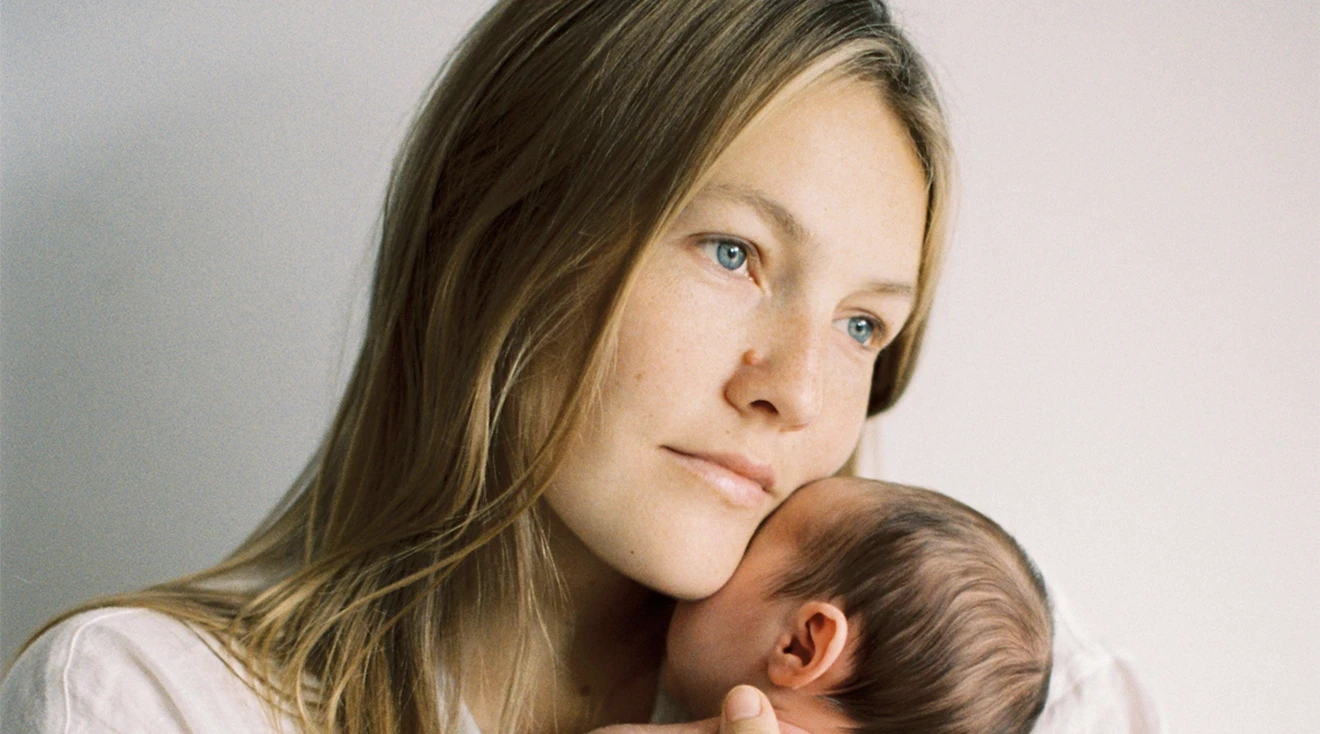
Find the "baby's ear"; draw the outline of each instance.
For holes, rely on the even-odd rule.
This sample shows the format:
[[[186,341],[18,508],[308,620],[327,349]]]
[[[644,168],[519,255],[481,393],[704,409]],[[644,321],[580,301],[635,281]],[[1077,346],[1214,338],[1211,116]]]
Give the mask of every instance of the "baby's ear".
[[[791,689],[801,688],[823,677],[831,681],[840,679],[845,675],[846,661],[841,662],[848,637],[848,624],[846,616],[838,605],[816,600],[802,604],[791,621],[792,627],[778,639],[768,664],[768,676],[775,685]],[[827,675],[833,668],[834,676]]]

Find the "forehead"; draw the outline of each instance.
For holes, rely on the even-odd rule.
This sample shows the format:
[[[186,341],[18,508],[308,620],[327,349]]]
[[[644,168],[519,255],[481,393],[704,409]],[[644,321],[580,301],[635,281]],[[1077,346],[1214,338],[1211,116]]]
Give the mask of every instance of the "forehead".
[[[925,174],[903,122],[892,112],[876,84],[833,74],[772,102],[717,160],[691,203],[697,208],[761,204],[760,210],[782,230],[827,250],[845,250],[849,256],[883,254],[883,258],[867,257],[889,275],[916,273],[924,234],[927,198]]]

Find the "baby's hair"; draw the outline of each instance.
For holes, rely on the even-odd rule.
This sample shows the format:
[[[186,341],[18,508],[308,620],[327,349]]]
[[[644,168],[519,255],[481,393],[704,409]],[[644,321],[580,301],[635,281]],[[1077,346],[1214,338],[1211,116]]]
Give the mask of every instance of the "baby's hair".
[[[852,644],[852,672],[826,698],[856,725],[854,731],[870,734],[919,731],[931,734],[1027,733],[1045,705],[1052,662],[1052,626],[1050,606],[1042,577],[1016,541],[996,523],[964,504],[933,491],[877,482],[874,501],[860,512],[830,518],[801,542],[799,561],[782,576],[774,594],[781,598],[828,598],[838,600],[858,632]]]

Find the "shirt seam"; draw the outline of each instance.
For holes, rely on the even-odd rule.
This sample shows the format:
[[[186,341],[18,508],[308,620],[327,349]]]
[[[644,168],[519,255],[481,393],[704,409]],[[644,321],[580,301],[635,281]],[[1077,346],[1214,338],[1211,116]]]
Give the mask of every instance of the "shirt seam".
[[[60,676],[65,718],[63,730],[63,734],[70,734],[72,719],[72,698],[69,678],[74,659],[77,653],[77,647],[83,632],[90,627],[107,619],[117,616],[143,611],[139,609],[120,609],[110,611],[85,621],[75,629],[70,639],[67,656]]]

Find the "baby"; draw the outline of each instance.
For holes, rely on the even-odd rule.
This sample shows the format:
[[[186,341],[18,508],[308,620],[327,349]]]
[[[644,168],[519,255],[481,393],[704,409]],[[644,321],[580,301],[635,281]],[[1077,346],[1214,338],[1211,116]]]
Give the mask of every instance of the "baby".
[[[1044,705],[1051,667],[1052,622],[1043,581],[1018,544],[992,520],[956,501],[930,490],[837,476],[802,487],[761,526],[730,581],[709,599],[678,604],[670,624],[664,686],[674,702],[698,718],[718,715],[722,696],[735,685],[748,682],[766,693],[780,720],[813,732],[1028,732]]]

